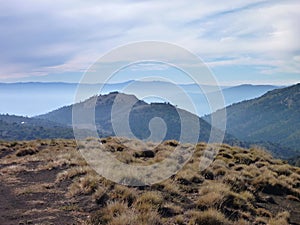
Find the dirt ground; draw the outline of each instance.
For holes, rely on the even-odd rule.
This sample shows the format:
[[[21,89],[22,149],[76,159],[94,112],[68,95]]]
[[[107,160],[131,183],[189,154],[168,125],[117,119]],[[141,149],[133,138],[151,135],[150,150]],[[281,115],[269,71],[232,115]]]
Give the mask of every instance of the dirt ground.
[[[87,211],[91,210],[89,205],[83,205],[81,210],[80,205],[85,203],[84,199],[66,198],[65,194],[69,185],[67,180],[56,185],[55,181],[57,174],[66,168],[57,168],[49,170],[41,170],[37,171],[36,168],[44,162],[32,161],[24,161],[20,164],[12,163],[7,164],[3,158],[8,156],[14,152],[10,151],[5,151],[0,156],[0,224],[7,225],[21,225],[34,224],[49,225],[64,224],[68,225],[75,224],[83,224],[87,219],[89,214]]]

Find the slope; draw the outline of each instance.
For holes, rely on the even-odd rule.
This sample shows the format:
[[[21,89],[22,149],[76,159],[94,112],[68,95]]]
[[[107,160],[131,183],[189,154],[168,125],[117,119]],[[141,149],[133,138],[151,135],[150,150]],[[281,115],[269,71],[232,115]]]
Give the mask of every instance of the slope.
[[[41,139],[64,138],[74,138],[72,129],[61,124],[45,120],[25,117],[20,116],[8,115],[0,115],[0,140],[26,140]]]
[[[151,138],[148,140],[160,139],[156,134],[155,136],[155,131],[163,133],[162,128],[166,131],[165,135],[161,134],[162,140],[167,140],[171,139],[180,140],[182,133],[184,136],[184,142],[204,141],[208,142],[211,129],[210,124],[193,114],[167,103],[153,103],[149,104],[136,98],[134,95],[129,95],[116,92],[111,93],[106,95],[95,96],[83,102],[61,108],[37,117],[65,125],[71,126],[72,122],[72,112],[73,106],[78,109],[78,116],[84,118],[86,114],[91,111],[94,103],[95,103],[95,121],[98,132],[100,136],[113,136],[115,135],[129,137],[133,137],[132,134],[137,138],[145,140]],[[112,121],[119,123],[122,127],[125,120],[128,121],[131,131],[126,132],[116,133],[113,127]],[[225,142],[232,144],[239,143],[232,135],[225,134]],[[216,136],[220,136],[224,133],[219,130],[214,129]],[[198,140],[193,139],[193,134],[197,133],[199,132]],[[112,118],[112,110],[115,109],[116,118]],[[188,125],[183,127],[181,121],[185,121]],[[127,110],[130,114],[126,117]],[[200,125],[200,132],[199,129],[198,122]]]
[[[220,145],[220,150],[213,163],[204,171],[199,171],[199,163],[207,144],[199,143],[192,157],[180,171],[164,181],[150,186],[133,187],[120,185],[104,178],[98,174],[88,165],[79,151],[74,140],[38,140],[26,142],[0,142],[0,224],[87,224],[91,225],[106,224],[116,225],[125,224],[154,225],[189,224],[222,225],[264,224],[277,225],[300,224],[300,169],[289,165],[282,161],[273,158],[264,152],[256,149],[243,149],[226,145]],[[147,165],[159,162],[167,155],[173,152],[177,143],[173,141],[166,141],[153,149],[153,143],[141,143],[134,140],[124,140],[130,147],[125,148],[118,138],[101,139],[103,150],[111,153],[118,159],[131,165]],[[154,157],[140,157],[139,152],[143,152],[144,148],[154,150]],[[118,151],[113,149],[123,149]]]
[[[299,118],[300,112],[300,83],[292,86],[271,91],[256,99],[245,101],[226,107],[227,119],[227,132],[242,140],[249,141],[270,141],[295,150],[299,150],[300,142],[300,122]],[[203,118],[208,122],[210,119],[210,115]],[[220,110],[216,112],[216,114],[222,112]]]

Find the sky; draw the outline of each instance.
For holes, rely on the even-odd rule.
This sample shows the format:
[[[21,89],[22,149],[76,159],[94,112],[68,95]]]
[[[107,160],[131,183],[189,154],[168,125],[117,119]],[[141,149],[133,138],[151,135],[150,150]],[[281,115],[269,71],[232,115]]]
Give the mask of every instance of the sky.
[[[171,1],[145,0],[117,0],[111,1],[97,0],[12,0],[8,1],[0,0],[0,82],[23,82],[30,81],[51,82],[55,81],[72,82],[79,82],[87,69],[99,58],[113,49],[128,43],[150,40],[168,42],[182,47],[197,55],[211,70],[220,84],[229,85],[246,83],[255,84],[264,84],[287,85],[300,82],[300,25],[299,0],[245,0],[241,1],[193,0],[175,0]],[[134,68],[131,77],[120,76],[115,82],[121,82],[127,79],[135,79],[142,74],[149,73],[149,68],[140,67],[139,69]],[[175,70],[167,68],[164,72],[171,75]],[[161,67],[152,67],[154,71],[162,71]]]

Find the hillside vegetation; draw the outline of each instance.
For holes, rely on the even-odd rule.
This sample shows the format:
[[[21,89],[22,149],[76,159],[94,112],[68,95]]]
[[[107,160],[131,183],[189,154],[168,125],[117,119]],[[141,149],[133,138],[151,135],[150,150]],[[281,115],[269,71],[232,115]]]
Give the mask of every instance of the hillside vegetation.
[[[244,141],[269,141],[290,148],[299,152],[300,140],[300,83],[286,88],[278,89],[271,91],[256,99],[245,101],[226,107],[227,119],[227,132]],[[203,118],[208,121],[210,120],[210,115]],[[220,113],[221,110],[216,112],[216,113]]]
[[[72,128],[61,125],[50,121],[39,119],[34,119],[26,117],[19,116],[5,115],[0,115],[0,140],[28,140],[41,139],[64,138],[68,139],[70,138],[74,138],[73,132]]]
[[[211,225],[226,224],[230,225],[257,224],[281,225],[294,224],[300,224],[300,169],[287,164],[258,149],[244,149],[223,144],[219,146],[219,151],[210,167],[203,171],[199,171],[199,160],[203,156],[206,143],[197,144],[195,152],[183,169],[163,182],[155,184],[151,186],[129,187],[114,183],[98,175],[88,166],[78,150],[74,140],[38,140],[37,141],[9,142],[0,142],[0,192],[0,224],[74,224],[147,225],[184,224],[191,225],[202,224]],[[101,142],[104,150],[114,154],[117,159],[126,163],[146,165],[161,161],[164,157],[172,152],[179,143],[175,141],[166,141],[153,148],[155,144],[150,142],[142,144],[134,140],[111,138],[102,138]],[[86,146],[78,146],[82,149]]]
[[[169,103],[153,103],[149,104],[143,101],[138,99],[134,96],[116,92],[112,92],[111,94],[96,96],[74,105],[66,106],[43,115],[38,116],[37,118],[51,121],[65,125],[70,126],[72,125],[72,111],[74,106],[77,110],[78,117],[85,118],[94,106],[93,103],[95,103],[95,123],[100,137],[115,136],[115,135],[119,136],[121,134],[116,134],[113,128],[112,121],[128,121],[132,133],[139,139],[147,139],[151,133],[149,126],[151,119],[156,117],[160,118],[164,121],[166,128],[166,135],[163,136],[164,140],[174,139],[179,141],[182,134],[185,136],[185,142],[191,142],[196,141],[191,137],[195,134],[199,133],[198,140],[208,142],[212,128],[210,124],[197,116],[187,111],[177,108]],[[224,141],[225,143],[234,144],[239,143],[239,141],[231,135],[230,136],[226,132]],[[116,118],[112,118],[112,109],[115,103],[117,105],[115,113]],[[188,124],[188,129],[181,131],[182,127],[182,121]],[[215,132],[216,136],[222,136],[223,132],[213,128]],[[130,133],[126,132],[120,136],[131,137],[132,137]],[[124,112],[126,112],[129,111],[129,118],[127,118]],[[92,123],[88,119],[82,124]],[[158,133],[162,131],[160,130],[152,133]],[[118,128],[123,125],[117,124]],[[201,126],[196,126],[198,122]]]

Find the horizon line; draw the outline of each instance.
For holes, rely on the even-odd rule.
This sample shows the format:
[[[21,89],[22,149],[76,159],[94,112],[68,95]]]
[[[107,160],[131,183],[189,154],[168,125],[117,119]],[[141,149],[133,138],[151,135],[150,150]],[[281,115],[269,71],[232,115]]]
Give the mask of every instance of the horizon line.
[[[292,82],[290,82],[278,84],[279,83],[264,83],[266,82],[259,83],[253,82],[255,83],[248,82],[242,83],[244,82],[234,83],[229,83],[227,82],[223,83],[219,83],[219,85],[210,84],[204,83],[199,84],[199,85],[218,86],[225,86],[229,87],[247,85],[260,86],[289,86],[294,85],[300,83],[300,81],[291,83]],[[81,84],[80,82],[76,82],[56,81],[30,81],[10,82],[4,82],[0,81],[0,84],[60,84],[73,85],[77,85]],[[165,81],[156,80],[148,81],[128,80],[126,81],[122,81],[118,82],[108,83],[106,84],[111,85],[122,84],[130,82],[146,82],[144,83],[154,82],[169,83]],[[102,83],[82,83],[82,85],[99,85]],[[197,83],[180,83],[177,85],[192,85]]]

